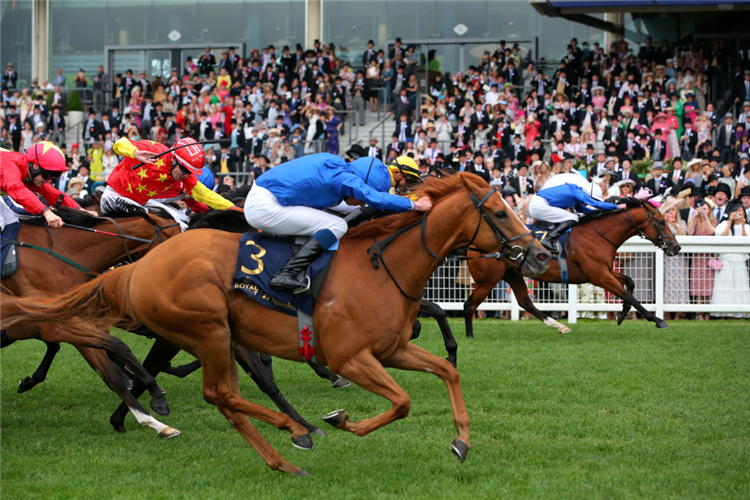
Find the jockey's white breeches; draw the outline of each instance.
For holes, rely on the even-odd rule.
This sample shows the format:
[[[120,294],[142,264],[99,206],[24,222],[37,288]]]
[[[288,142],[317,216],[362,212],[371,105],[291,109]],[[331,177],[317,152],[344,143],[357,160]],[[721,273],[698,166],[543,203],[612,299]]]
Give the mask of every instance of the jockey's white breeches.
[[[108,214],[106,213],[116,210],[119,204],[126,204],[147,212],[149,207],[158,208],[167,211],[180,226],[183,231],[188,228],[189,218],[184,212],[165,204],[166,202],[177,201],[182,197],[166,199],[154,199],[148,200],[145,204],[141,204],[117,193],[112,187],[108,186],[102,195],[100,204],[103,216]]]
[[[560,223],[566,221],[573,220],[577,221],[578,217],[574,214],[564,209],[549,205],[546,199],[540,196],[536,195],[530,200],[528,207],[528,216],[536,220],[553,223]]]
[[[250,225],[259,230],[283,236],[311,236],[321,230],[330,230],[339,241],[348,229],[347,223],[341,218],[318,209],[304,206],[287,206],[280,204],[277,198],[271,192],[264,188],[254,184],[247,197],[244,206],[245,218]]]
[[[4,200],[0,199],[0,233],[7,226],[16,222],[19,220],[17,216],[6,204]]]

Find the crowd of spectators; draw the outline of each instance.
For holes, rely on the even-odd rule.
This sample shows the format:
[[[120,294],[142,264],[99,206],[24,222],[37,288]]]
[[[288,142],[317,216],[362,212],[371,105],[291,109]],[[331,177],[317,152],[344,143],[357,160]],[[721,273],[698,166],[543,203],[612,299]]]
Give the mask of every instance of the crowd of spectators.
[[[385,109],[396,122],[388,144],[379,144],[375,136],[357,153],[386,160],[402,154],[413,156],[424,173],[444,166],[476,173],[499,188],[523,218],[527,197],[543,188],[549,178],[561,172],[579,172],[601,185],[606,196],[632,196],[645,189],[673,204],[667,214],[677,234],[746,234],[750,208],[750,72],[737,65],[724,88],[712,90],[716,73],[727,69],[731,61],[721,42],[653,45],[650,38],[636,49],[623,42],[582,48],[574,37],[554,66],[526,58],[518,45],[500,42],[494,52],[485,52],[479,63],[453,75],[429,72],[425,89],[419,86],[424,58],[399,40],[389,49],[376,48],[373,42],[353,64],[337,57],[335,46],[317,41],[311,49],[268,46],[239,55],[232,47],[219,55],[209,47],[164,78],[149,79],[144,72],[107,75],[101,65],[90,77],[81,69],[72,81],[87,106],[81,142],[64,149],[75,172],[59,181],[65,190],[73,176],[76,190],[104,180],[118,162],[111,145],[120,137],[171,144],[188,135],[200,141],[227,138],[220,146],[206,146],[207,166],[228,180],[218,183],[217,190],[249,184],[269,168],[302,155],[323,151],[338,154],[345,119],[364,124],[365,114]],[[7,65],[0,100],[0,146],[22,151],[38,140],[50,138],[64,146],[66,125],[64,109],[70,96],[66,78],[59,68],[52,81],[19,90],[13,65]],[[721,117],[711,98],[727,92],[734,111]],[[710,300],[711,294],[699,291],[686,287],[695,300]],[[694,276],[690,282],[708,290],[707,277]],[[695,268],[710,269],[707,263],[693,263]]]

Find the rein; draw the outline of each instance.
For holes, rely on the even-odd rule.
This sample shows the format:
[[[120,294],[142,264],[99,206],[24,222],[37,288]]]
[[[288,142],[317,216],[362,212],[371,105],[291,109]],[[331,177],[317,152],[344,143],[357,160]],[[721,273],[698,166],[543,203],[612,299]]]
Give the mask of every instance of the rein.
[[[628,220],[641,238],[647,240],[662,250],[666,250],[668,243],[664,240],[669,239],[676,239],[675,235],[664,235],[659,229],[654,218],[654,212],[649,211],[642,203],[641,206],[647,213],[649,217],[649,220],[645,227],[647,229],[649,225],[653,224],[657,236],[656,240],[649,238],[645,233],[644,229],[641,229],[634,221],[630,213],[630,206],[624,210]],[[594,218],[589,222],[598,235],[610,244],[616,249],[620,247],[600,232],[594,223]],[[613,211],[612,214],[623,211]]]
[[[490,254],[484,254],[480,257],[499,259],[506,256],[515,261],[522,258],[521,266],[525,261],[533,244],[533,239],[525,250],[520,245],[509,245],[515,240],[531,235],[531,231],[519,235],[509,239],[505,237],[483,208],[484,203],[498,190],[493,187],[481,200],[469,190],[469,194],[474,206],[480,214],[477,226],[467,248],[470,248],[477,236],[483,220],[489,224],[497,238],[509,251],[505,253],[497,252]],[[409,300],[417,302],[421,300],[421,296],[413,296],[406,293],[386,264],[383,257],[383,251],[395,241],[399,236],[421,224],[420,236],[423,247],[433,258],[440,260],[444,259],[430,249],[426,240],[426,225],[429,212],[424,212],[423,216],[414,222],[398,230],[380,242],[373,238],[375,242],[366,252],[370,255],[374,269],[379,269],[381,263],[401,294]]]

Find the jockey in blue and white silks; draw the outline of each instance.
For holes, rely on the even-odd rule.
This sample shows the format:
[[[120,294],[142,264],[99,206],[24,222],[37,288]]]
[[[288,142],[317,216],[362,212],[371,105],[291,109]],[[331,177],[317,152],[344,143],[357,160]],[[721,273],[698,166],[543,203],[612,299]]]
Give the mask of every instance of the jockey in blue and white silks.
[[[601,201],[601,189],[596,183],[591,184],[578,174],[558,174],[550,179],[545,185],[529,202],[528,211],[529,217],[549,223],[560,224],[552,229],[541,243],[553,252],[559,252],[556,242],[557,238],[571,227],[577,223],[580,214],[590,213],[595,210],[589,207],[604,210],[626,209],[624,204],[618,205]],[[572,208],[576,213],[570,212]]]
[[[347,201],[351,204],[366,204],[382,210],[401,212],[412,210],[427,211],[432,205],[428,196],[415,201],[388,193],[394,187],[406,188],[409,182],[420,182],[420,173],[413,159],[406,157],[399,157],[386,167],[380,160],[368,157],[360,158],[348,163],[341,157],[326,153],[320,153],[296,159],[273,168],[258,178],[249,193],[244,206],[245,217],[250,225],[263,231],[286,236],[311,236],[304,245],[271,280],[270,284],[274,289],[285,290],[305,289],[308,285],[305,275],[306,268],[326,249],[332,246],[341,239],[348,229],[347,224],[341,217],[322,211]]]

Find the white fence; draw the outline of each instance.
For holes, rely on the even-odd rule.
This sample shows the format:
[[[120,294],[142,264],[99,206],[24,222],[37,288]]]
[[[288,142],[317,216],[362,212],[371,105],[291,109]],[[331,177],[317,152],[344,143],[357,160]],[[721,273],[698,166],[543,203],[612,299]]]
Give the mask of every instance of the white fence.
[[[750,314],[750,273],[748,269],[750,254],[750,237],[681,236],[678,240],[682,250],[678,256],[668,258],[650,242],[636,237],[630,239],[620,248],[615,261],[615,269],[632,278],[636,284],[635,295],[645,308],[660,317],[666,312],[688,312],[722,314]],[[526,279],[532,299],[539,310],[566,312],[570,323],[575,323],[577,318],[595,313],[620,311],[623,307],[620,300],[602,289],[589,284],[577,285],[552,284]],[[432,276],[425,290],[424,298],[435,302],[446,310],[461,310],[473,284],[466,263],[450,258]],[[510,311],[512,320],[518,320],[522,309],[507,284],[502,280],[478,309],[486,311]]]

